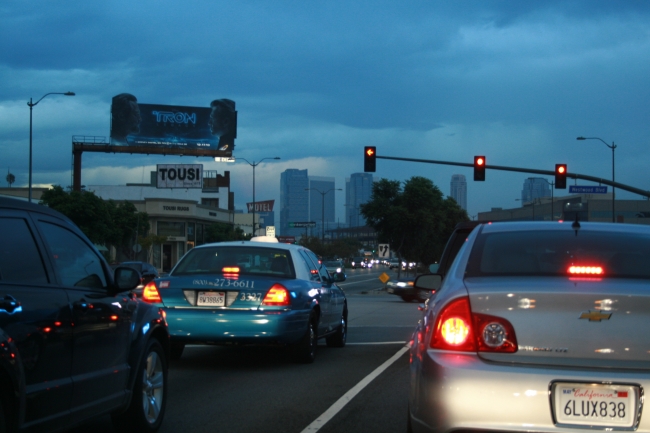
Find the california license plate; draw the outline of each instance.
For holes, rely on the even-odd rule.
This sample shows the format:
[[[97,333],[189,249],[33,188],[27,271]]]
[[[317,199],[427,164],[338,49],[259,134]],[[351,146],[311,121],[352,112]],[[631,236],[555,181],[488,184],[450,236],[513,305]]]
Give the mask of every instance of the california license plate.
[[[639,393],[638,387],[627,385],[603,384],[567,383],[554,383],[553,391],[554,410],[557,424],[563,424],[585,426],[594,426],[630,428],[636,424]]]
[[[225,306],[225,292],[205,291],[199,291],[197,299],[197,306]]]

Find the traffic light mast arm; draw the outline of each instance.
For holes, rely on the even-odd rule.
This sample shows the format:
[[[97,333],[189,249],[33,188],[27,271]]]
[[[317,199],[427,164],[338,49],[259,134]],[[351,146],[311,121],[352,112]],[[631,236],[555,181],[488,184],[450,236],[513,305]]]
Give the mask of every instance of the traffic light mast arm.
[[[620,189],[650,198],[650,191],[643,190],[627,185],[616,182],[606,179],[575,173],[571,173],[567,172],[567,178],[580,179],[594,182],[615,187]],[[474,163],[466,163],[443,161],[396,157],[375,155],[377,159],[395,160],[400,161],[417,162],[433,164],[448,165],[474,168]],[[518,172],[536,174],[551,176],[555,177],[555,171],[551,170],[541,170],[506,166],[486,165],[486,169]]]

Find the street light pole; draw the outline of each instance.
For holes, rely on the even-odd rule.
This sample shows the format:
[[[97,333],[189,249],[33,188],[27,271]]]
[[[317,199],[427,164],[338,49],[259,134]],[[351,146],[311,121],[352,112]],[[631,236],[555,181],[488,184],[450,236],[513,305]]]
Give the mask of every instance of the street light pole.
[[[324,245],[324,226],[325,228],[324,221],[324,199],[326,194],[332,191],[338,190],[339,191],[343,191],[341,190],[343,189],[339,188],[330,189],[324,192],[322,192],[316,188],[306,188],[305,191],[313,190],[321,194],[322,198],[322,232],[321,241]]]
[[[605,144],[609,148],[612,150],[612,183],[615,184],[615,150],[617,146],[613,141],[611,145],[602,139],[597,137],[585,137],[581,136],[576,138],[578,140],[598,140]],[[616,224],[615,203],[615,188],[612,184],[612,222]]]
[[[29,139],[29,176],[28,199],[31,204],[32,201],[32,161],[33,157],[32,148],[32,120],[33,116],[32,115],[33,107],[37,105],[42,99],[49,95],[55,94],[69,96],[75,96],[75,93],[70,91],[63,93],[57,92],[53,92],[45,94],[38,100],[36,102],[32,102],[32,97],[27,104],[30,109],[30,116]]]
[[[252,237],[256,236],[255,235],[255,205],[256,201],[255,196],[255,169],[262,161],[272,159],[277,160],[282,159],[279,157],[269,157],[260,159],[258,162],[250,162],[244,158],[236,158],[242,160],[249,164],[253,169],[253,195],[252,228]]]

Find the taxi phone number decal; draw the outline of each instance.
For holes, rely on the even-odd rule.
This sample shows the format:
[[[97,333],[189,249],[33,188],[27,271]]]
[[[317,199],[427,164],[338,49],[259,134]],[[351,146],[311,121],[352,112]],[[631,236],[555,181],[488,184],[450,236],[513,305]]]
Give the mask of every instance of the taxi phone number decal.
[[[194,285],[210,286],[217,287],[222,287],[226,288],[230,287],[235,288],[239,288],[254,289],[254,285],[255,281],[247,280],[217,279],[213,281],[205,280],[193,280]]]

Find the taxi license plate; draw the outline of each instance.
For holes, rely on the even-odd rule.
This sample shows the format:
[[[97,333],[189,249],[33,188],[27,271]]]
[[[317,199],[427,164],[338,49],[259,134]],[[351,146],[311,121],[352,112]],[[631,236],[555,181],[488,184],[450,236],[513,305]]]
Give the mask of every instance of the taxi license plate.
[[[553,393],[554,411],[557,424],[629,428],[633,427],[637,418],[638,397],[639,393],[637,387],[628,385],[572,383],[555,383],[553,387]]]
[[[197,298],[197,306],[225,306],[225,292],[205,291],[199,291]]]

